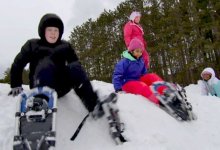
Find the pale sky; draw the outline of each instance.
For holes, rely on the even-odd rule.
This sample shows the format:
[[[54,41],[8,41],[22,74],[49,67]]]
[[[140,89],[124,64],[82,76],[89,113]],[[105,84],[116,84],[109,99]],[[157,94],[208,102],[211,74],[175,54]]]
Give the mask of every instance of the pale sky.
[[[80,25],[85,22],[90,18],[95,19],[105,10],[114,10],[117,6],[117,5],[126,0],[1,0],[0,11],[0,16],[1,20],[0,27],[1,38],[0,43],[0,77],[1,77],[6,68],[10,67],[11,63],[13,62],[14,58],[20,50],[22,45],[29,39],[34,38],[38,38],[38,25],[41,18],[44,14],[49,13],[55,13],[60,16],[64,23],[64,30],[63,39],[68,40],[70,33],[75,26]]]

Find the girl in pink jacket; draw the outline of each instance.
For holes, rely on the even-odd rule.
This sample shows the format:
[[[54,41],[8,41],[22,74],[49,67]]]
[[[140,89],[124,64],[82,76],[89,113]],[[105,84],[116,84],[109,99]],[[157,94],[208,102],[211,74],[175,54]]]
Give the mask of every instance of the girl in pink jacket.
[[[145,48],[143,52],[143,56],[144,62],[146,66],[147,69],[148,67],[149,69],[150,65],[149,55],[146,50],[147,48],[147,43],[144,39],[144,33],[143,29],[139,23],[141,18],[141,16],[140,12],[137,12],[135,11],[131,13],[129,20],[125,25],[123,30],[124,32],[124,39],[127,49],[129,45],[129,44],[132,39],[137,38],[144,44],[144,48]]]

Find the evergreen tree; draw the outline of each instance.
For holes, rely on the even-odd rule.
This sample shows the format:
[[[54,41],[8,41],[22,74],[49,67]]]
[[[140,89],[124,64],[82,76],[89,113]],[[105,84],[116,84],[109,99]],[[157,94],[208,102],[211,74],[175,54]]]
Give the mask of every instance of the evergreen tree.
[[[118,7],[113,11],[104,11],[94,22],[90,19],[81,26],[74,28],[71,34],[70,39],[71,44],[77,51],[82,63],[90,77],[92,79],[102,80],[111,82],[111,76],[114,66],[120,58],[120,54],[126,48],[123,39],[123,26],[128,21],[128,17],[132,11],[136,10],[142,13],[141,25],[143,26],[145,33],[145,38],[149,44],[147,50],[149,51],[151,63],[150,72],[156,72],[166,80],[180,83],[186,85],[190,83],[195,83],[200,77],[200,73],[204,68],[209,66],[217,69],[219,64],[220,31],[219,19],[220,13],[220,2],[213,0],[145,0],[147,5],[147,6],[143,8],[143,1],[137,0],[128,0],[118,5]]]
[[[4,78],[0,80],[0,83],[6,83],[10,84],[10,68],[7,68],[5,72],[4,73]],[[29,70],[24,69],[22,74],[22,78],[23,84],[28,85],[29,83]]]

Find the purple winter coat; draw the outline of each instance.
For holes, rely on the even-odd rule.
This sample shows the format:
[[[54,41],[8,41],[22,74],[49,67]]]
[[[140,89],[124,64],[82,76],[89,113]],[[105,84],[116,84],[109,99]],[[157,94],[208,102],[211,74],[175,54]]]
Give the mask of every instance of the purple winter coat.
[[[112,80],[114,87],[115,91],[122,89],[122,86],[127,82],[133,80],[139,80],[141,76],[142,76],[147,73],[147,71],[143,60],[142,57],[138,59],[134,59],[136,58],[132,57],[131,54],[127,52],[129,51],[124,51],[122,55],[123,57],[115,66],[114,72],[113,73]]]

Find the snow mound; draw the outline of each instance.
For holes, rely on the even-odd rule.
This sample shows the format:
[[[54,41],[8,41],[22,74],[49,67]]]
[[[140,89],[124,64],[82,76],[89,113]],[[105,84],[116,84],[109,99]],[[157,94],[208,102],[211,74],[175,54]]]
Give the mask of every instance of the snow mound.
[[[83,127],[75,141],[70,141],[71,137],[84,117],[88,112],[74,92],[75,91],[71,91],[66,95],[58,100],[57,127],[57,141],[56,150],[70,150],[75,149],[80,150],[84,150],[88,149],[93,150],[135,150],[133,149],[142,150],[148,149],[153,150],[186,150],[190,149],[217,150],[220,148],[220,121],[219,117],[220,111],[220,98],[212,96],[201,96],[198,85],[192,84],[184,88],[187,92],[188,101],[192,104],[194,111],[198,117],[197,121],[187,122],[179,122],[142,96],[130,94],[119,94],[118,105],[120,112],[121,119],[125,124],[125,130],[124,134],[128,140],[125,144],[116,146],[110,136],[107,121],[104,117],[96,121],[89,117]],[[1,119],[0,124],[0,149],[5,150],[12,149],[14,129],[14,116],[17,97],[13,98],[7,95],[10,89],[10,86],[6,84],[0,84],[0,103],[1,107],[0,112]],[[114,91],[112,84],[95,80],[91,82],[95,90],[99,92],[100,97],[103,97]],[[28,86],[24,86],[25,90],[28,90]]]

